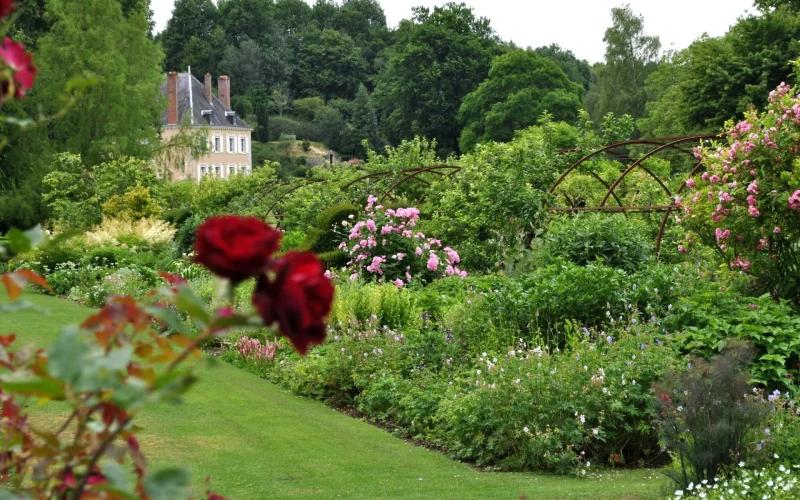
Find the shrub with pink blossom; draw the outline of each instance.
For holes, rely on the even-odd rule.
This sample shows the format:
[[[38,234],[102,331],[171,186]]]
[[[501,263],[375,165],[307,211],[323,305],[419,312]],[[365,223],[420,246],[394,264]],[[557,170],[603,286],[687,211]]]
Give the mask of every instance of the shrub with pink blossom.
[[[677,219],[700,236],[703,242],[716,248],[732,269],[752,276],[757,287],[779,297],[790,299],[798,303],[800,292],[800,157],[800,97],[797,89],[782,83],[770,96],[766,110],[760,113],[751,110],[740,123],[728,122],[725,143],[695,148],[695,156],[702,161],[705,168],[696,179],[687,181],[685,192],[675,201],[684,211]],[[683,241],[681,251],[686,251],[687,244]]]
[[[351,280],[355,280],[360,277],[381,282],[390,282],[401,288],[416,280],[427,282],[438,277],[453,276],[467,277],[467,273],[459,268],[460,256],[454,249],[444,246],[440,240],[426,235],[416,229],[421,212],[414,207],[393,209],[382,207],[375,196],[369,195],[363,220],[353,222],[343,221],[342,225],[347,231],[347,238],[339,245],[339,249],[348,253],[350,260],[347,265],[347,271]]]

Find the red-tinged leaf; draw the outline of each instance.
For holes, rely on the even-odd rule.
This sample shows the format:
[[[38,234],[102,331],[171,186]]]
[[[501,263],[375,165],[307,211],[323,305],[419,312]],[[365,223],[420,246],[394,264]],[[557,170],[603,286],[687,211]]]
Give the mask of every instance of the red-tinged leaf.
[[[135,352],[136,356],[145,359],[149,359],[152,355],[154,350],[151,344],[141,344],[136,347]]]
[[[0,275],[0,279],[5,287],[11,301],[16,301],[19,297],[26,282],[20,278],[13,273],[8,273],[1,276]]]
[[[173,335],[169,337],[169,339],[179,345],[185,348],[192,348],[192,355],[196,358],[200,358],[200,351],[196,347],[193,341],[190,339],[181,335]]]
[[[26,269],[20,269],[14,273],[22,276],[28,281],[36,284],[52,292],[52,288],[47,282],[45,278],[38,274],[33,271]]]
[[[10,334],[4,336],[0,335],[0,346],[4,347],[8,347],[14,342],[16,338],[16,334]]]

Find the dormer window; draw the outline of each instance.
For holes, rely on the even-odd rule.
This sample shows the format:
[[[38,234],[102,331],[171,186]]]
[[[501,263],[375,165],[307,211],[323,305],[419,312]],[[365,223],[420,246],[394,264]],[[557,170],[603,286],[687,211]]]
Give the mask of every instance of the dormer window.
[[[235,125],[236,112],[234,111],[225,111],[225,115],[231,125]]]
[[[201,113],[203,119],[206,124],[210,124],[211,120],[211,115],[212,117],[213,111],[211,110],[202,110]]]

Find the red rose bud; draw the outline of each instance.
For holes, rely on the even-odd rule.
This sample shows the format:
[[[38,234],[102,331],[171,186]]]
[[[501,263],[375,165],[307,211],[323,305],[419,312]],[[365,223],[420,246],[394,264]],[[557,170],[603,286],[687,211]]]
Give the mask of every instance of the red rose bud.
[[[195,242],[196,262],[204,266],[216,275],[228,279],[235,285],[244,280],[262,274],[266,271],[272,255],[279,249],[281,233],[259,219],[254,217],[221,216],[209,218],[198,228]]]
[[[15,83],[13,85],[15,97],[21,98],[33,85],[35,77],[38,71],[33,64],[33,57],[25,52],[25,46],[6,37],[0,47],[0,60],[3,60],[14,73],[13,78]],[[4,82],[3,87],[7,94],[9,90],[10,82]],[[2,0],[0,0],[0,9],[3,8]]]
[[[288,338],[293,347],[301,354],[305,354],[309,346],[324,342],[326,335],[326,325],[324,320],[331,311],[334,289],[329,279],[325,277],[323,264],[310,252],[289,252],[281,259],[273,263],[274,281],[263,276],[258,279],[252,302],[267,327],[277,321],[280,333]]]

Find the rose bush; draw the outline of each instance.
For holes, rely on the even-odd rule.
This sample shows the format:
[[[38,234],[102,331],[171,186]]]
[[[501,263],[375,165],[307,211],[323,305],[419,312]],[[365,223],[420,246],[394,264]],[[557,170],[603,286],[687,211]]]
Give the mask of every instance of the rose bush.
[[[701,241],[717,249],[730,268],[752,276],[754,284],[759,290],[800,303],[800,184],[800,161],[797,156],[800,143],[800,100],[795,89],[783,83],[769,96],[769,104],[764,112],[749,111],[738,124],[727,123],[726,144],[695,148],[695,155],[706,166],[697,179],[686,180],[686,194],[675,201],[685,212],[678,219],[699,236]],[[691,237],[679,247],[680,252],[687,252]]]
[[[420,216],[419,210],[415,208],[384,209],[375,196],[370,195],[365,209],[366,219],[355,222],[343,221],[343,227],[349,231],[348,238],[339,245],[339,249],[347,252],[352,257],[346,266],[351,280],[363,277],[381,282],[391,282],[401,288],[416,279],[426,283],[437,277],[454,276],[466,277],[467,273],[459,268],[460,257],[456,251],[449,247],[443,247],[441,241],[415,230]]]

